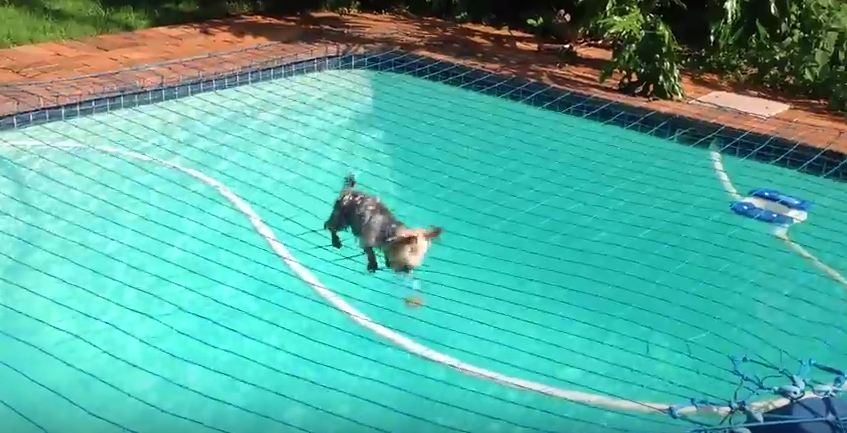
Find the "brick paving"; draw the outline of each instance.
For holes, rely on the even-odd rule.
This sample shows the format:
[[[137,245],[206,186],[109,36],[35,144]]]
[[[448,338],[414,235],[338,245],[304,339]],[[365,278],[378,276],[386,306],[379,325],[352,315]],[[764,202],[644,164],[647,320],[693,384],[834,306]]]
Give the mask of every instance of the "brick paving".
[[[586,46],[578,47],[579,59],[568,61],[554,54],[539,53],[533,36],[524,33],[478,25],[458,25],[435,19],[387,15],[362,14],[344,15],[323,13],[289,17],[242,16],[193,24],[162,27],[64,42],[54,42],[0,50],[0,115],[125,91],[152,87],[200,76],[207,77],[249,65],[271,62],[282,57],[336,49],[340,44],[347,48],[394,47],[507,75],[516,75],[649,109],[704,119],[724,125],[772,134],[818,146],[847,152],[847,117],[829,112],[821,102],[786,98],[769,92],[756,93],[732,88],[711,77],[684,76],[684,83],[688,98],[695,98],[715,90],[733,91],[772,99],[791,104],[792,108],[769,119],[761,119],[747,115],[681,101],[653,101],[622,95],[614,90],[615,79],[598,84],[599,70],[610,56],[608,50]]]

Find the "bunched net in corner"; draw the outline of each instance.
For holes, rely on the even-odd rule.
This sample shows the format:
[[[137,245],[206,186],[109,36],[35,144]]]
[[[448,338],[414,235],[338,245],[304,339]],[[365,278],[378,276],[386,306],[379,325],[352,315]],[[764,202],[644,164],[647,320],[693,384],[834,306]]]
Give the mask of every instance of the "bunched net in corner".
[[[724,127],[708,127],[473,69],[395,51],[345,53],[328,50],[291,61],[277,58],[218,74],[206,81],[159,81],[176,86],[130,93],[117,87],[106,99],[32,111],[2,119],[2,213],[0,353],[0,419],[14,431],[252,431],[681,431],[757,422],[762,412],[799,397],[836,395],[843,384],[845,292],[842,213],[847,209],[843,155],[830,148],[805,148],[799,136],[790,141]],[[365,270],[365,260],[349,235],[340,251],[329,247],[329,235],[321,230],[344,175],[355,170],[362,189],[377,195],[408,225],[442,225],[446,233],[411,280]],[[774,188],[814,202],[805,220],[786,229],[732,213],[729,206],[757,188]],[[4,94],[33,94],[32,85],[3,90]],[[48,85],[85,87],[68,81]]]

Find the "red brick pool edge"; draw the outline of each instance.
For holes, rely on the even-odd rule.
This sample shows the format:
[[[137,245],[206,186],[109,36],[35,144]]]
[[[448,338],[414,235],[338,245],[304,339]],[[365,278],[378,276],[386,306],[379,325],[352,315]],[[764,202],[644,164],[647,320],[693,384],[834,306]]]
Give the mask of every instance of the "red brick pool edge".
[[[773,94],[761,93],[755,95],[790,104],[790,109],[767,119],[684,101],[652,101],[620,94],[614,90],[614,79],[602,84],[597,81],[599,70],[610,54],[605,49],[583,46],[578,48],[579,59],[568,62],[554,54],[537,52],[535,38],[524,33],[478,25],[459,25],[436,19],[367,14],[341,15],[323,13],[291,17],[242,16],[193,24],[153,28],[134,32],[99,36],[80,40],[24,46],[0,50],[0,116],[124,91],[156,87],[199,76],[209,77],[257,64],[270,64],[279,59],[333,52],[339,49],[363,49],[369,47],[393,47],[506,75],[514,75],[647,109],[696,118],[736,128],[774,135],[823,148],[847,152],[847,119],[842,115],[828,112],[820,102],[788,99]],[[751,94],[730,88],[714,79],[686,76],[684,82],[689,99],[720,90]]]

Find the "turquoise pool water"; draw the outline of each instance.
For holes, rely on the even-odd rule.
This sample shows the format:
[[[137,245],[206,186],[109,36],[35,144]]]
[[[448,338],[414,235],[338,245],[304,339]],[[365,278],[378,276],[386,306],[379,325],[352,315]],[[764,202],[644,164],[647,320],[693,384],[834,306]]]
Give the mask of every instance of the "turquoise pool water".
[[[328,287],[373,320],[431,348],[489,370],[562,388],[639,401],[678,403],[693,397],[728,399],[735,385],[727,355],[756,355],[792,369],[800,357],[842,366],[845,361],[845,289],[785,246],[766,225],[734,215],[706,150],[402,75],[364,71],[331,71],[209,93],[164,103],[0,133],[0,267],[0,384],[0,425],[13,432],[150,432],[581,431],[681,431],[690,425],[661,414],[611,412],[472,377],[413,355],[362,327],[320,297],[282,262],[243,214],[212,187],[165,165],[96,149],[107,146],[173,162],[215,178],[252,206],[296,258]],[[413,282],[382,271],[372,276],[349,234],[341,251],[328,248],[328,235],[319,230],[348,170],[356,172],[362,188],[378,194],[410,225],[439,225],[446,231]],[[770,186],[815,201],[808,221],[791,228],[791,237],[835,269],[847,270],[843,239],[847,194],[845,185],[756,162],[724,156],[726,170],[739,190]],[[426,305],[408,309],[404,297],[419,295]]]

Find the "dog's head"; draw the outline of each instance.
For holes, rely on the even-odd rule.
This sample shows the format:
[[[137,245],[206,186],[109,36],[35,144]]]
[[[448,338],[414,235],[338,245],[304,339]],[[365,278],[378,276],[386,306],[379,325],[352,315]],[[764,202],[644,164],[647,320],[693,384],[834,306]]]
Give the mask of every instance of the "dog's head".
[[[433,240],[441,235],[442,229],[437,227],[426,229],[412,229],[403,227],[397,230],[397,233],[392,237],[384,248],[384,252],[388,257],[392,271],[408,273],[422,265],[425,256]]]

